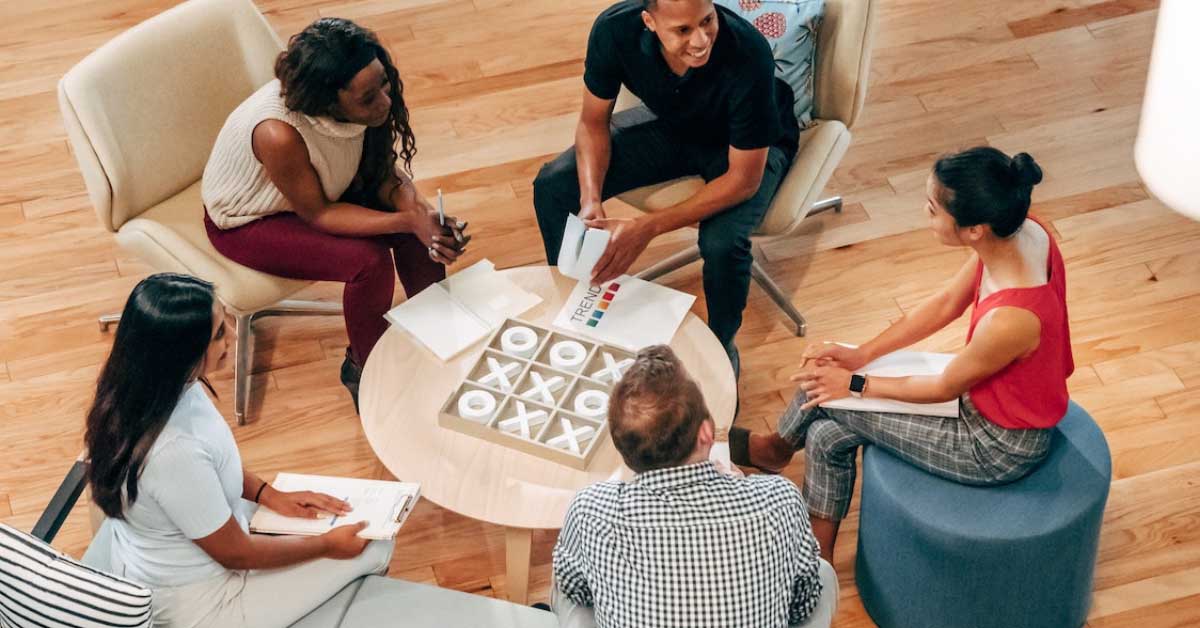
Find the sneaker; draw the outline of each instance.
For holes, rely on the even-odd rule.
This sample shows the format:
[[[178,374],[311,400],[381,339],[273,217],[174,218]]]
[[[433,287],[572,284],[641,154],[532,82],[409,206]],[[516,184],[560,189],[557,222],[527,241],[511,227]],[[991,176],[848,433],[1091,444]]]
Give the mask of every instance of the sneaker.
[[[341,367],[340,378],[342,383],[350,393],[354,404],[356,415],[359,411],[359,404],[358,400],[359,386],[361,378],[362,368],[353,361],[349,347],[347,348],[345,358]]]

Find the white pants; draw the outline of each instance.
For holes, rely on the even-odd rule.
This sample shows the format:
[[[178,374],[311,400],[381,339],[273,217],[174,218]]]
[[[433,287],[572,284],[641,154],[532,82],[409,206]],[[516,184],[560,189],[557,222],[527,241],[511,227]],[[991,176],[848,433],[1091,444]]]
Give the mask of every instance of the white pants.
[[[287,628],[332,597],[348,584],[366,575],[385,573],[391,558],[394,541],[371,541],[359,557],[345,560],[319,559],[288,567],[268,570],[230,571],[218,577],[184,586],[154,589],[154,623],[156,627],[187,628]]]

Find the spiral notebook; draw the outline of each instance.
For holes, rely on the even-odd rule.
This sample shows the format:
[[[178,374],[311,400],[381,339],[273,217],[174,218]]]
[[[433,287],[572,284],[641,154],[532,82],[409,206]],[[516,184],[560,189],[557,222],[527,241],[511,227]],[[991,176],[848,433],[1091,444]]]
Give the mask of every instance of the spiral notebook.
[[[253,533],[311,536],[320,535],[335,527],[362,521],[368,521],[368,527],[359,533],[360,537],[375,540],[388,540],[394,538],[418,501],[420,494],[420,484],[388,481],[286,473],[279,473],[272,485],[276,490],[288,492],[297,491],[312,491],[330,495],[350,503],[352,511],[346,515],[316,519],[285,517],[263,506],[259,507],[248,526]]]

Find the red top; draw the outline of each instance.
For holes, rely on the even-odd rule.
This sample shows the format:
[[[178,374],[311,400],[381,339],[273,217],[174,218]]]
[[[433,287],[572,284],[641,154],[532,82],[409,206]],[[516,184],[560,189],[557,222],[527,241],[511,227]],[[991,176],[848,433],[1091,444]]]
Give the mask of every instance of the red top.
[[[998,290],[980,301],[979,294],[984,267],[980,261],[975,278],[975,300],[967,338],[968,344],[979,321],[990,311],[999,307],[1015,307],[1031,311],[1042,322],[1038,347],[1030,354],[1009,364],[996,373],[978,383],[970,389],[970,398],[982,415],[997,425],[1011,429],[1048,428],[1057,424],[1065,414],[1069,398],[1066,381],[1074,370],[1065,294],[1065,271],[1063,259],[1054,239],[1047,230],[1049,249],[1047,264],[1048,282],[1039,286]]]

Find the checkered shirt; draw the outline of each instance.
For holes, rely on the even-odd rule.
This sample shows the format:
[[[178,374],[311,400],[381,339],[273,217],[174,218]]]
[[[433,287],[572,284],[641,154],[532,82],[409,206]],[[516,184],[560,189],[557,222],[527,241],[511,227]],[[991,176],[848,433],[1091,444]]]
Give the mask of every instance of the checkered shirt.
[[[801,622],[814,610],[820,595],[818,545],[811,531],[805,504],[797,486],[782,476],[733,477],[719,472],[711,461],[639,474],[632,482],[605,481],[581,490],[571,504],[553,556],[554,576],[562,593],[580,605],[594,607],[597,628],[676,628],[685,627],[760,628],[783,627]]]

